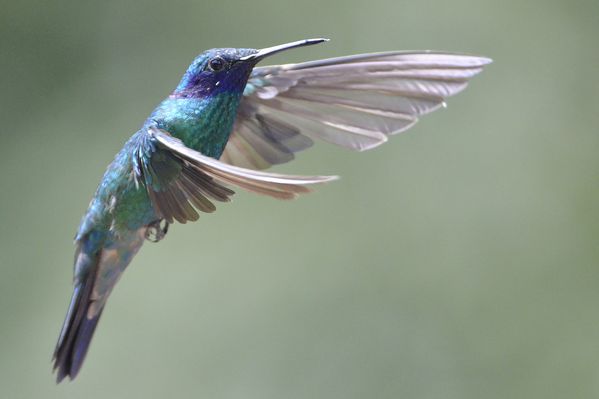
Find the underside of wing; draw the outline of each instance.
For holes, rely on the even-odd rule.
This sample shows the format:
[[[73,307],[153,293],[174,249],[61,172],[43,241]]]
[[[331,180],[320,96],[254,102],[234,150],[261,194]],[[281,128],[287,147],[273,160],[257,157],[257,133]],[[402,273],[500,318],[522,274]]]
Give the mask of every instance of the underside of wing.
[[[444,105],[445,99],[465,89],[470,78],[481,72],[484,66],[492,61],[488,58],[457,54],[426,52],[390,52],[342,57],[304,63],[255,68],[247,85],[233,132],[221,160],[230,164],[255,169],[261,169],[293,159],[294,153],[309,147],[315,139],[326,141],[349,149],[361,151],[373,148],[387,141],[388,136],[402,132],[414,125],[420,116],[433,111]]]
[[[310,192],[307,186],[334,180],[336,176],[302,176],[267,173],[229,165],[200,153],[187,147],[179,140],[162,130],[152,127],[144,133],[135,162],[135,175],[146,188],[155,210],[159,217],[171,223],[175,220],[181,223],[198,220],[199,216],[197,211],[212,212],[216,209],[212,201],[227,202],[234,193],[228,186],[235,186],[254,193],[266,195],[279,199],[291,199],[302,193]]]

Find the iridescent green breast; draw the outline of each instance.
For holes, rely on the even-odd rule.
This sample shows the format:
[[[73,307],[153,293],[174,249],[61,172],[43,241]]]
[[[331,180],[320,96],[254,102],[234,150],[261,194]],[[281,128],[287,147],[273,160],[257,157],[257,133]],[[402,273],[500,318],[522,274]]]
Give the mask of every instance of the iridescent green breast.
[[[219,159],[229,138],[235,119],[241,95],[236,93],[224,92],[205,98],[168,98],[160,104],[148,119],[148,123],[156,123],[158,127],[167,131],[174,136],[182,140],[186,146],[196,150],[207,156]]]

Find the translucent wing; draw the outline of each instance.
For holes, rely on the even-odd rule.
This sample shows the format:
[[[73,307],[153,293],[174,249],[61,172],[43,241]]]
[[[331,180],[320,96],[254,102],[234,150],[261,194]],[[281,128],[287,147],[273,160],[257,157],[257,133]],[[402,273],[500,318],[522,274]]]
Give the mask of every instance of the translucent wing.
[[[456,94],[466,88],[469,79],[479,73],[485,65],[492,61],[488,58],[456,54],[425,52],[390,52],[358,55],[294,64],[255,68],[246,87],[232,135],[221,158],[222,162],[254,169],[262,169],[274,164],[287,162],[294,158],[294,153],[310,147],[316,138],[347,148],[360,151],[373,148],[387,141],[388,136],[405,131],[416,123],[419,117],[442,106],[446,98]]]
[[[226,186],[235,186],[256,193],[270,196],[279,199],[291,199],[302,193],[309,192],[308,185],[327,182],[337,178],[333,176],[299,176],[260,172],[229,165],[201,154],[187,147],[179,140],[162,130],[152,127],[142,134],[135,163],[135,178],[141,180],[147,191],[157,215],[172,224],[174,219],[184,224],[187,220],[194,221],[200,217],[197,211],[212,212],[216,209],[212,201],[229,201],[234,192]]]

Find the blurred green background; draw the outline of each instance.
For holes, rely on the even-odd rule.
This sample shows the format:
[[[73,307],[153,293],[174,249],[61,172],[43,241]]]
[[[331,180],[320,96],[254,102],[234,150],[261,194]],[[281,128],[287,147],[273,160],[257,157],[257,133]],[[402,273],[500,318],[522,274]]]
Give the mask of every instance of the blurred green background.
[[[382,398],[599,398],[599,134],[599,1],[356,0],[273,2],[260,0],[251,2],[155,1],[140,2],[2,1],[0,15],[0,138],[0,397],[5,398]],[[74,231],[108,162],[159,101],[170,92],[195,54],[212,47],[262,47],[314,36],[331,37],[331,43],[286,53],[271,62],[291,62],[353,53],[401,49],[435,49],[483,54],[496,60],[465,92],[450,100],[448,108],[424,118],[416,127],[372,152],[356,154],[322,144],[277,171],[340,174],[344,178],[294,202],[284,203],[243,193],[194,225],[175,226],[160,245],[146,244],[117,287],[104,314],[81,375],[74,383],[54,384],[50,359],[70,296]]]

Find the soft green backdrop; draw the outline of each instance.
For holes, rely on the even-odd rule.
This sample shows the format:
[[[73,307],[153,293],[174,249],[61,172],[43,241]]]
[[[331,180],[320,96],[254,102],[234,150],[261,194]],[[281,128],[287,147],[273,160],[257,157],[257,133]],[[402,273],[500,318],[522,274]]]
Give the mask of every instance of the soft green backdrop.
[[[599,1],[339,0],[259,1],[132,1],[3,1],[0,5],[0,270],[0,398],[254,398],[261,399],[316,398],[330,399],[367,398],[599,398],[599,49]],[[430,115],[408,133],[369,153],[355,154],[322,144],[279,171],[342,174],[343,179],[290,204],[242,193],[194,225],[175,226],[163,243],[146,245],[118,285],[101,322],[82,373],[74,383],[54,384],[50,359],[71,291],[72,236],[108,161],[153,108],[174,86],[190,60],[203,49],[222,46],[261,47],[313,36],[331,37],[331,43],[280,55],[272,62],[289,62],[354,53],[398,49],[438,49],[488,55],[496,60],[465,92],[449,101],[449,108]]]

